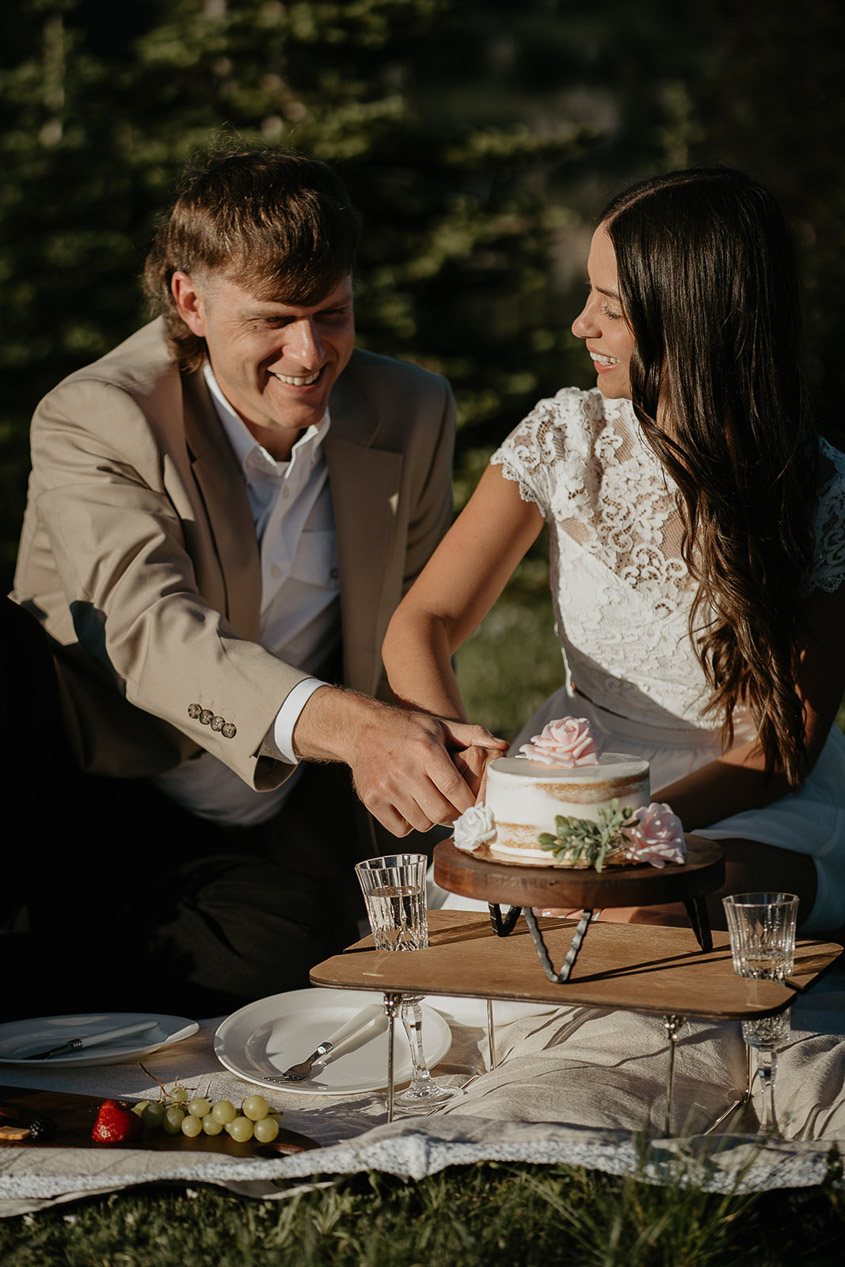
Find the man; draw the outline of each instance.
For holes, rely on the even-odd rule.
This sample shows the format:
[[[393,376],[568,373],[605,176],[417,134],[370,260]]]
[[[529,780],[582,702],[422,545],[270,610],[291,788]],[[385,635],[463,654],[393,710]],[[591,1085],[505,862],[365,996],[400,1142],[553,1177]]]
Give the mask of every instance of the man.
[[[52,640],[64,723],[76,760],[93,777],[74,793],[92,839],[110,838],[109,865],[121,885],[142,870],[150,875],[138,913],[111,918],[107,937],[73,931],[78,976],[104,940],[114,945],[112,978],[150,987],[208,1010],[307,982],[307,968],[355,934],[349,892],[354,859],[378,850],[356,827],[345,766],[364,805],[394,835],[449,822],[473,801],[461,750],[503,747],[484,730],[388,706],[379,648],[392,611],[449,524],[454,407],[446,381],[410,366],[354,350],[352,267],[360,227],[344,187],[328,167],[301,157],[268,150],[215,156],[188,174],[148,258],[145,281],[165,314],[95,364],[73,374],[39,405],[32,428],[33,467],[13,597],[40,620]],[[54,903],[48,921],[53,940],[64,922]]]

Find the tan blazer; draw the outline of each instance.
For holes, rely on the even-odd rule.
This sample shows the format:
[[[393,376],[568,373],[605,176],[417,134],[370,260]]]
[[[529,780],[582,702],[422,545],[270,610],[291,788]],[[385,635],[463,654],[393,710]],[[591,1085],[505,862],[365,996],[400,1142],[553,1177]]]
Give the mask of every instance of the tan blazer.
[[[33,469],[12,597],[38,616],[56,643],[56,657],[71,742],[84,770],[122,776],[149,776],[206,748],[259,790],[277,786],[292,768],[256,755],[282,701],[304,674],[258,646],[261,583],[258,546],[242,474],[199,373],[181,375],[167,353],[161,321],[155,321],[99,361],[70,376],[40,403],[31,426]],[[445,379],[391,359],[356,351],[331,393],[331,428],[325,441],[339,558],[345,684],[369,694],[385,693],[380,648],[391,613],[449,525],[455,404]]]

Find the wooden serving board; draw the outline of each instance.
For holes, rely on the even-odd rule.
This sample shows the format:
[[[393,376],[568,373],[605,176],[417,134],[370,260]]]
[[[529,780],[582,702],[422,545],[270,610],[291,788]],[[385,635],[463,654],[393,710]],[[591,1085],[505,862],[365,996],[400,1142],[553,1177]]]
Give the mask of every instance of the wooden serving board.
[[[700,897],[716,890],[724,881],[724,855],[718,843],[690,834],[686,836],[687,856],[685,864],[669,864],[660,869],[648,865],[615,867],[599,873],[592,869],[573,869],[514,858],[505,860],[482,848],[473,854],[457,849],[452,841],[441,842],[434,849],[434,879],[441,887],[461,895],[497,904],[544,909],[558,907],[575,909],[659,905],[684,901]]]
[[[103,1100],[111,1098],[0,1085],[0,1107],[7,1116],[0,1119],[2,1124],[28,1126],[35,1118],[45,1116],[56,1121],[57,1131],[51,1140],[35,1142],[28,1138],[21,1141],[0,1140],[0,1146],[35,1148],[51,1147],[120,1148],[161,1151],[182,1151],[216,1153],[242,1157],[295,1153],[320,1147],[316,1140],[280,1126],[278,1137],[271,1144],[238,1143],[225,1132],[213,1137],[203,1135],[190,1139],[181,1134],[171,1136],[163,1132],[151,1137],[117,1145],[102,1145],[94,1142],[91,1133]]]

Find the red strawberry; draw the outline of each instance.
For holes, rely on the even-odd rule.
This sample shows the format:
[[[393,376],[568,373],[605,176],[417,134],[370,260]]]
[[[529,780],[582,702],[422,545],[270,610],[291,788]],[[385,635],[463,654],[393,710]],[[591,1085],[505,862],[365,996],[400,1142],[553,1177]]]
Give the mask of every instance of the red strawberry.
[[[142,1125],[139,1117],[115,1100],[107,1100],[101,1105],[97,1119],[92,1132],[92,1138],[96,1143],[114,1144],[138,1139],[142,1132]]]

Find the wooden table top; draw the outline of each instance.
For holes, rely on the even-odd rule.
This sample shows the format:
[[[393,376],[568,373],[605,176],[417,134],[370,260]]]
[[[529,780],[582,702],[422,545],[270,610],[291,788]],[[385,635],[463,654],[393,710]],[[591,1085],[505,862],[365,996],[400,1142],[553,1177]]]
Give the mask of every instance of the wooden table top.
[[[719,888],[725,876],[723,849],[715,842],[691,834],[686,836],[687,858],[685,864],[669,864],[662,868],[647,866],[611,867],[600,873],[591,868],[581,869],[500,860],[481,848],[475,855],[458,849],[451,841],[441,842],[434,849],[434,879],[441,887],[461,895],[499,904],[544,909],[555,907],[597,909],[622,906],[643,906],[674,903],[700,897]]]
[[[376,951],[370,936],[314,967],[310,974],[313,985],[429,995],[449,995],[626,1009],[641,1012],[724,1019],[753,1018],[777,1013],[794,1001],[796,995],[811,987],[842,952],[842,945],[803,939],[796,946],[795,973],[788,983],[740,978],[733,973],[728,933],[714,932],[714,950],[702,953],[690,929],[634,924],[592,923],[569,981],[556,985],[547,979],[523,918],[507,938],[496,937],[485,913],[434,910],[429,913],[430,946],[423,950],[402,952]],[[556,967],[562,962],[572,938],[574,921],[546,918],[538,920]]]

